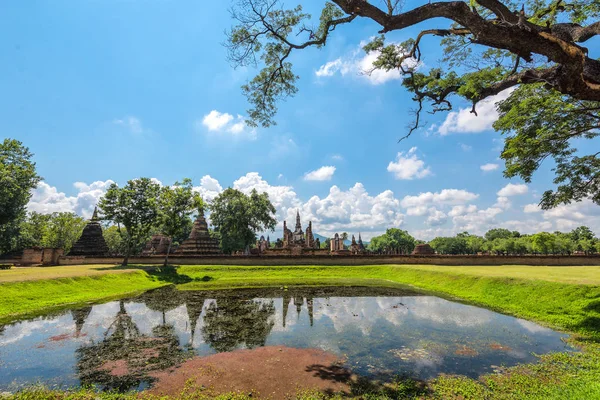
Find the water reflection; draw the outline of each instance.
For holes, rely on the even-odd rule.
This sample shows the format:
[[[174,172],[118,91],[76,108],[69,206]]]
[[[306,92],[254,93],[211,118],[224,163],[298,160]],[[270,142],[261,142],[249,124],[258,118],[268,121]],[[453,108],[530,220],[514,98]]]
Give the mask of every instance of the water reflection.
[[[150,372],[172,368],[188,357],[270,345],[282,345],[301,348],[318,348],[335,353],[355,372],[366,376],[387,379],[400,373],[418,378],[430,378],[440,373],[461,374],[474,377],[503,365],[534,361],[533,351],[538,354],[567,349],[559,333],[530,322],[407,290],[374,288],[321,288],[244,290],[208,292],[179,291],[174,287],[166,287],[134,298],[81,308],[0,327],[0,392],[40,381],[50,386],[97,385],[102,388],[115,390],[142,389],[151,383]]]

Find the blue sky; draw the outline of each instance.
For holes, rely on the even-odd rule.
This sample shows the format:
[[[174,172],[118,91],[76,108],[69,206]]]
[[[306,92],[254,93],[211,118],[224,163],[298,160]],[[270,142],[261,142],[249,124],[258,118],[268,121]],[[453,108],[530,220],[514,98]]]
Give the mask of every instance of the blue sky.
[[[316,232],[324,234],[345,231],[369,237],[395,225],[423,238],[465,230],[481,233],[496,225],[524,231],[570,229],[584,222],[599,232],[598,208],[586,202],[543,213],[533,206],[542,191],[550,187],[552,175],[549,164],[536,173],[534,183],[524,186],[517,180],[509,181],[502,177],[503,164],[499,159],[500,135],[489,128],[495,117],[493,103],[481,106],[478,118],[457,106],[454,114],[427,116],[429,125],[398,144],[411,120],[412,101],[393,72],[369,77],[359,74],[369,61],[359,45],[377,32],[377,26],[364,20],[337,29],[324,50],[311,49],[291,56],[299,78],[299,95],[281,104],[275,128],[253,130],[240,124],[248,106],[239,87],[257,71],[249,68],[232,69],[226,59],[224,31],[230,27],[229,2],[171,1],[57,1],[2,2],[0,32],[0,137],[17,138],[32,150],[44,182],[35,192],[29,209],[46,212],[70,209],[87,217],[110,180],[121,184],[132,178],[148,175],[167,185],[188,176],[208,199],[228,185],[248,190],[254,187],[268,191],[278,208],[278,219],[289,218],[298,208],[305,217],[313,220]],[[427,67],[437,66],[441,51],[434,38],[423,57]],[[397,43],[415,35],[424,25],[389,37]],[[305,10],[317,15],[322,2],[312,2]]]

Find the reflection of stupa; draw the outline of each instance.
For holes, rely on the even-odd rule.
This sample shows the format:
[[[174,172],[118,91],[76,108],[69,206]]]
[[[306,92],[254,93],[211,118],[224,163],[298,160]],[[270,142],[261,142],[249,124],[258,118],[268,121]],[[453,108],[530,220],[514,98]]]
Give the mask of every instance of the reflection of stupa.
[[[301,297],[295,297],[293,302],[296,307],[297,315],[299,320],[302,305],[304,304],[304,299]]]
[[[285,328],[286,324],[287,315],[290,303],[291,302],[296,306],[297,316],[298,320],[300,318],[301,310],[304,303],[304,297],[293,297],[289,296],[288,292],[284,292],[282,299],[282,323]],[[314,312],[313,297],[307,297],[306,300],[308,312],[309,316],[310,326],[313,326],[314,320]]]
[[[205,299],[204,296],[199,296],[195,294],[190,294],[186,299],[186,306],[190,327],[190,344],[192,346],[195,334],[195,329],[202,312]]]
[[[71,311],[71,314],[75,323],[76,329],[76,337],[80,336],[83,327],[85,323],[85,321],[91,312],[93,307],[89,306],[80,309],[74,310]]]

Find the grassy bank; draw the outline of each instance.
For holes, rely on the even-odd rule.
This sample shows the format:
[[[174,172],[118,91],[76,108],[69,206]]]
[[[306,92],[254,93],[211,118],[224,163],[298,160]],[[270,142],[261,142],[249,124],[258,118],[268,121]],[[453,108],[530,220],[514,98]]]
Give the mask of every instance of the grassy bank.
[[[35,281],[31,280],[16,282],[4,283],[0,284],[0,323],[28,316],[35,316],[68,306],[72,306],[135,294],[167,284],[160,276],[154,275],[142,270],[134,270],[129,272],[114,274],[104,274],[96,276],[78,276],[70,278],[47,279]]]
[[[32,312],[37,306],[45,306],[44,297],[50,298],[48,302],[56,304],[62,299],[71,302],[81,301],[90,292],[109,290],[116,295],[121,289],[143,290],[170,282],[178,284],[180,289],[217,289],[280,285],[340,284],[345,285],[388,285],[407,284],[451,298],[455,298],[505,313],[532,320],[574,334],[573,343],[582,348],[581,352],[573,354],[561,353],[542,356],[540,363],[509,368],[502,373],[482,376],[479,380],[456,377],[440,377],[423,385],[410,381],[400,381],[395,384],[377,388],[356,386],[354,394],[366,398],[383,398],[514,399],[600,399],[600,278],[597,267],[470,267],[392,266],[330,267],[313,266],[279,267],[183,266],[174,272],[146,269],[123,274],[0,284],[1,291],[12,287],[10,300],[0,303],[0,315],[5,315],[8,308],[21,307]],[[19,393],[15,398],[66,398],[69,394],[41,390]],[[76,398],[94,398],[92,393],[82,391],[71,394]],[[303,393],[298,396],[303,399],[324,397],[314,393]],[[203,398],[201,392],[189,396],[182,394],[181,398]],[[221,398],[243,399],[244,394]],[[22,303],[16,306],[5,303]],[[57,297],[47,294],[52,291]]]

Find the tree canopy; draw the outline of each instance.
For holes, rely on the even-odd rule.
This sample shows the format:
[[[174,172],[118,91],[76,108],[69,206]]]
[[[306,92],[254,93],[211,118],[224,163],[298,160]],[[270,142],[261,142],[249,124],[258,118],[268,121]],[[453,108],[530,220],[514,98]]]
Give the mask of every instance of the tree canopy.
[[[129,256],[147,240],[151,230],[159,224],[159,207],[160,185],[146,177],[128,181],[126,185],[121,188],[115,183],[111,184],[104,196],[99,200],[99,207],[103,214],[103,218],[110,220],[116,224],[123,239],[125,251],[123,265],[127,265]],[[126,229],[119,229],[122,225]]]
[[[500,117],[494,126],[505,135],[505,148],[501,155],[506,164],[505,177],[519,176],[528,182],[545,159],[554,159],[556,189],[544,192],[540,204],[545,209],[589,197],[600,205],[600,161],[596,152],[578,152],[574,145],[575,139],[592,139],[598,136],[600,125],[600,61],[592,56],[583,44],[600,33],[600,1],[577,0],[567,3],[562,0],[526,0],[519,2],[508,0],[432,1],[408,9],[401,1],[333,0],[324,4],[318,24],[309,25],[310,16],[299,6],[285,9],[280,0],[238,0],[231,13],[236,25],[228,32],[229,59],[234,66],[261,66],[259,73],[241,88],[252,107],[248,111],[248,125],[268,127],[273,124],[278,101],[297,94],[297,77],[289,60],[292,53],[312,47],[322,48],[338,26],[350,24],[358,18],[367,18],[380,26],[378,34],[363,50],[377,54],[372,70],[398,70],[403,76],[403,86],[414,95],[416,118],[403,139],[424,125],[422,111],[439,112],[450,111],[459,97],[472,103],[472,112],[476,114],[478,102],[507,90],[511,91],[507,99],[499,104]],[[438,36],[444,53],[441,66],[426,70],[424,37]],[[402,43],[394,43],[387,38],[391,32],[401,31],[427,21],[435,26]]]
[[[210,205],[211,213],[210,219],[213,226],[220,239],[222,250],[227,253],[246,249],[255,242],[257,232],[269,230],[274,230],[276,223],[274,216],[276,209],[270,201],[267,193],[259,194],[254,188],[249,196],[236,189],[228,188],[217,196]]]
[[[63,248],[67,254],[72,246],[79,238],[87,222],[81,217],[74,213],[68,212],[57,212],[50,214],[44,214],[36,212],[31,212],[14,224],[14,228],[7,231],[5,236],[0,233],[0,252],[5,251],[20,251],[29,247],[40,247]]]
[[[182,236],[189,226],[191,221],[190,217],[194,211],[203,212],[205,206],[201,197],[198,193],[194,192],[191,179],[185,178],[182,183],[176,182],[172,187],[166,186],[161,189],[159,204],[159,212],[161,225],[160,229],[163,234],[171,238],[165,257],[165,265],[167,265],[172,242],[176,238]]]
[[[395,228],[390,228],[382,235],[373,237],[370,242],[368,248],[371,251],[379,253],[409,254],[415,249],[415,239],[406,231]]]
[[[25,208],[31,197],[31,190],[35,188],[41,179],[36,172],[35,163],[31,161],[33,155],[28,148],[23,146],[19,141],[6,138],[0,145],[0,229],[25,215]]]

